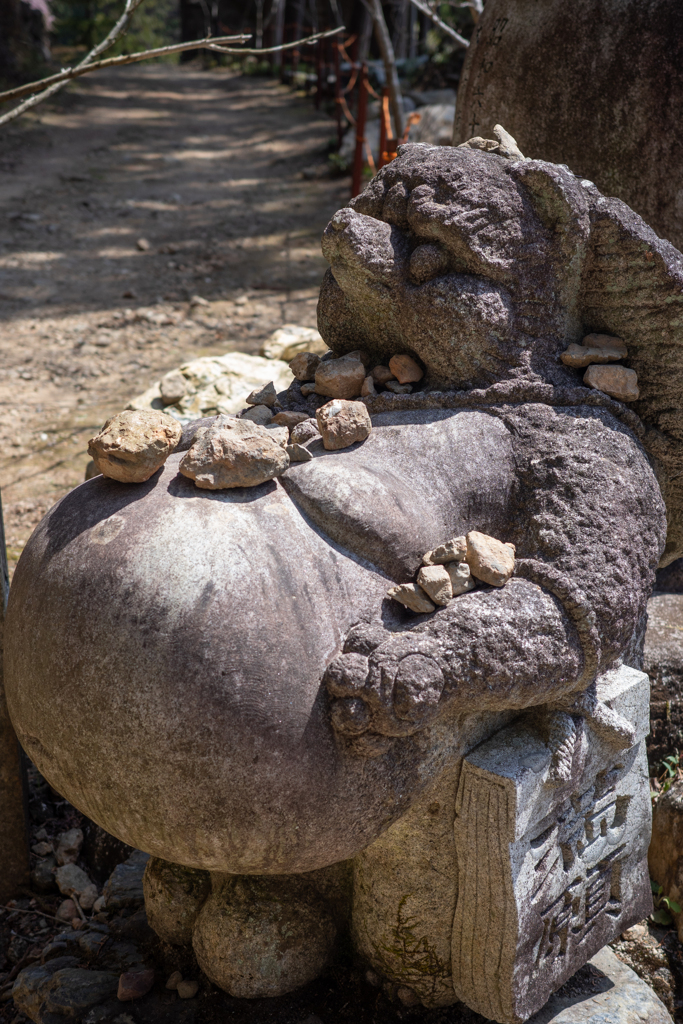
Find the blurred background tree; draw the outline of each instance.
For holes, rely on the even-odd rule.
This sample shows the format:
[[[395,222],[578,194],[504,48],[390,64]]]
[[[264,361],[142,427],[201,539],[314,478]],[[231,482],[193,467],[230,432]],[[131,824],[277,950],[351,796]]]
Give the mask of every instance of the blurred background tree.
[[[51,0],[50,5],[54,21],[51,35],[54,46],[90,49],[108,33],[121,13],[122,7],[121,0]],[[131,27],[107,53],[108,57],[171,44],[180,40],[180,14],[178,0],[146,0],[133,14]]]

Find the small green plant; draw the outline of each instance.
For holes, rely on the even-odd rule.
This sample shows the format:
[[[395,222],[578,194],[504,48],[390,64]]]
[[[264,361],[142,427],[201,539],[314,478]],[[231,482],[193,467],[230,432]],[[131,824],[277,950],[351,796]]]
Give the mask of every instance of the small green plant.
[[[683,779],[683,766],[681,763],[681,754],[677,749],[674,753],[663,759],[660,763],[661,773],[656,777],[651,779],[651,796],[653,804],[670,789],[674,782]]]
[[[673,923],[673,914],[681,913],[681,908],[679,904],[668,897],[663,895],[663,886],[655,882],[651,878],[651,887],[655,909],[650,918],[653,923],[668,926]]]

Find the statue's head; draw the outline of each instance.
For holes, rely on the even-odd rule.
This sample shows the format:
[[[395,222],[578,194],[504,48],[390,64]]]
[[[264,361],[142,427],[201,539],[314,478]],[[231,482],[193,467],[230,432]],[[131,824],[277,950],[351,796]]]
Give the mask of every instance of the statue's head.
[[[320,334],[337,354],[364,347],[380,363],[398,351],[416,355],[425,367],[425,386],[465,389],[516,379],[568,386],[581,386],[583,371],[566,368],[558,358],[567,345],[594,331],[622,337],[628,348],[627,365],[637,371],[641,398],[632,406],[646,425],[642,443],[657,460],[669,515],[669,535],[663,564],[683,554],[683,456],[679,455],[683,433],[683,257],[619,200],[605,198],[591,182],[580,179],[565,167],[536,160],[512,160],[481,150],[412,144],[400,147],[398,157],[380,171],[363,192],[331,218],[321,245],[330,264],[321,291],[318,313]]]

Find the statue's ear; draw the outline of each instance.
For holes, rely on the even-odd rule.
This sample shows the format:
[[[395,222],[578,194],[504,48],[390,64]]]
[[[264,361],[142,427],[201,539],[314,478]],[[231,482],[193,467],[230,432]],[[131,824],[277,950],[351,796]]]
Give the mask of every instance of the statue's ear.
[[[683,256],[670,243],[659,238],[642,219],[620,200],[603,197],[595,187],[585,182],[590,214],[590,240],[583,268],[578,307],[586,333],[597,332],[620,337],[626,344],[628,352],[625,364],[637,372],[640,397],[631,406],[646,426],[641,441],[655,460],[659,480],[667,507],[668,531],[666,548],[660,564],[665,565],[683,555]]]
[[[527,197],[544,226],[565,238],[566,246],[573,250],[583,249],[590,233],[588,200],[580,181],[565,167],[539,160],[528,160],[511,165],[508,172],[523,188]]]

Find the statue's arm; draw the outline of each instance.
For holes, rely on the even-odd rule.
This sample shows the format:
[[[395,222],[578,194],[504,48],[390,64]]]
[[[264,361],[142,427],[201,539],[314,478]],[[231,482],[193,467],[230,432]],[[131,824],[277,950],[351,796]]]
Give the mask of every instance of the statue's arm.
[[[648,459],[633,436],[599,420],[583,423],[548,411],[548,422],[536,424],[523,417],[508,424],[516,433],[519,485],[514,507],[510,511],[510,535],[499,539],[516,542],[518,558],[515,576],[501,589],[486,587],[457,598],[415,627],[389,633],[379,623],[358,627],[347,636],[343,654],[330,664],[325,675],[336,729],[349,737],[366,733],[393,736],[413,733],[448,706],[471,712],[566,702],[570,694],[587,689],[597,674],[627,652],[644,614],[666,531],[664,503]]]

